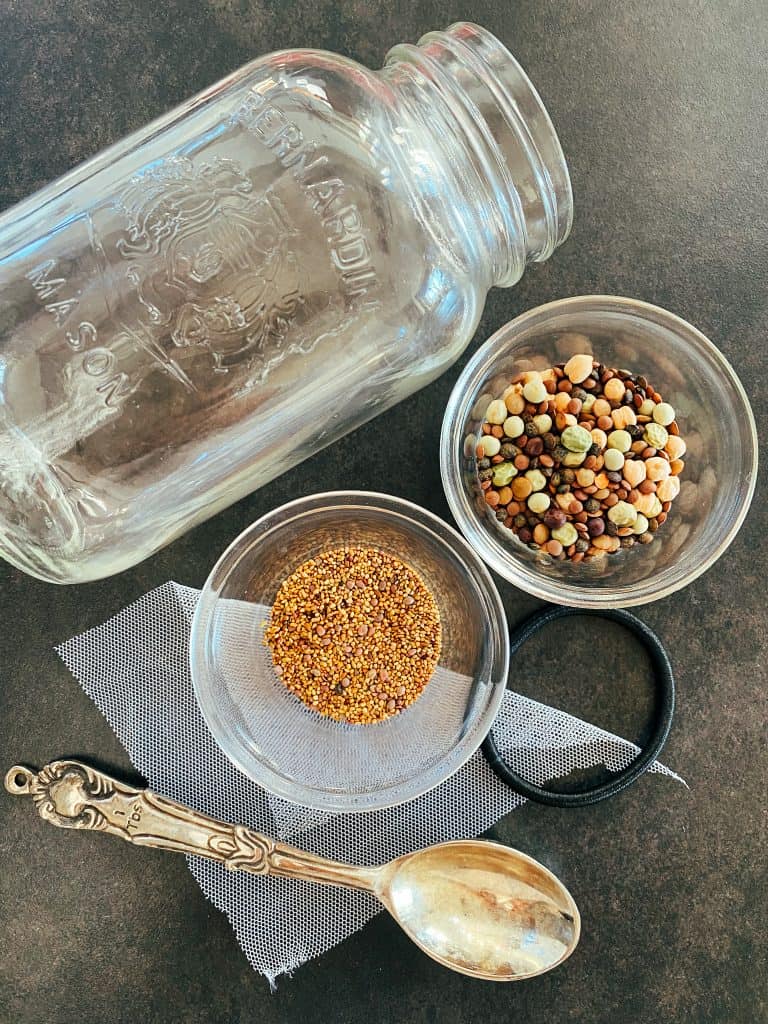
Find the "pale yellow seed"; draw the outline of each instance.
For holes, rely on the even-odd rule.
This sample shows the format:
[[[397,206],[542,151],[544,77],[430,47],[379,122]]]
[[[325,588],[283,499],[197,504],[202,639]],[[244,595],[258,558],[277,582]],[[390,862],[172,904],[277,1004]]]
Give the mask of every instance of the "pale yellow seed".
[[[580,353],[572,356],[565,364],[564,371],[569,380],[574,384],[582,383],[591,374],[593,366],[593,361],[591,355]]]
[[[661,503],[654,492],[650,494],[640,494],[632,503],[638,512],[650,519],[658,515],[661,510]]]
[[[536,378],[528,381],[524,386],[523,390],[523,394],[526,400],[534,404],[538,404],[544,401],[548,398],[548,393],[544,384],[540,378]]]
[[[619,500],[617,504],[610,508],[607,513],[609,520],[619,527],[630,526],[634,524],[637,518],[637,509],[628,502]]]
[[[637,512],[635,520],[632,526],[632,531],[634,535],[640,535],[644,533],[648,530],[649,526],[648,520],[644,514]]]
[[[654,421],[664,427],[668,426],[675,420],[675,410],[670,404],[662,402],[656,405],[652,413],[652,417]]]
[[[634,410],[629,406],[622,406],[617,409],[612,410],[611,416],[616,429],[624,429],[628,426],[635,425],[637,421]]]
[[[664,448],[668,440],[668,433],[665,427],[655,422],[650,422],[646,424],[643,437],[647,444],[659,450]]]
[[[523,419],[516,415],[513,415],[506,418],[503,423],[503,428],[505,435],[513,439],[517,438],[524,433],[525,425]]]
[[[606,552],[611,551],[614,549],[613,541],[619,538],[613,538],[605,534],[595,537],[591,542],[593,546]]]
[[[506,395],[505,400],[506,407],[509,413],[513,415],[519,415],[525,410],[525,400],[522,394],[522,389],[515,387],[517,389]]]
[[[485,457],[491,458],[499,452],[501,444],[500,440],[492,435],[483,435],[478,438],[478,448],[482,447],[483,451]]]
[[[506,418],[508,414],[506,405],[504,401],[498,399],[490,402],[487,407],[485,413],[485,418],[487,422],[496,425],[502,424]]]
[[[566,548],[575,543],[578,538],[578,534],[574,526],[567,521],[565,524],[552,530],[551,533],[552,538],[558,541]]]
[[[535,514],[541,514],[547,510],[550,506],[550,497],[541,491],[536,491],[528,498],[527,503],[529,510]]]
[[[615,447],[609,447],[604,454],[604,468],[608,471],[613,472],[617,472],[622,469],[625,463],[625,459],[623,453]]]
[[[659,456],[644,460],[648,479],[655,482],[666,479],[670,474],[670,463],[665,459]]]
[[[646,479],[647,472],[646,468],[645,461],[641,459],[630,459],[625,461],[622,471],[624,477],[633,489],[635,488]]]
[[[537,469],[526,471],[525,476],[530,483],[533,491],[541,491],[546,487],[547,481],[546,477]]]
[[[681,459],[686,454],[686,442],[679,436],[669,434],[664,450],[669,454],[671,460]]]
[[[579,452],[569,452],[562,458],[562,464],[567,467],[571,468],[575,468],[581,465],[587,457],[587,451]]]
[[[661,502],[672,501],[679,495],[681,485],[679,477],[675,476],[669,476],[661,481],[657,487],[656,495]]]
[[[626,389],[623,381],[618,378],[614,377],[606,382],[603,389],[606,398],[611,401],[618,401],[622,399]]]

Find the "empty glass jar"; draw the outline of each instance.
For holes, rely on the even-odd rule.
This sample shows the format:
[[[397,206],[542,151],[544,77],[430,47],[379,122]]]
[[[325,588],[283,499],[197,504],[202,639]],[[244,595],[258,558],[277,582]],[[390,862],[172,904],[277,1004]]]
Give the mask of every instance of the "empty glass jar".
[[[562,150],[544,107],[524,72],[497,39],[478,27],[463,23],[392,50],[379,73],[329,53],[295,49],[260,58],[46,188],[0,217],[0,549],[10,561],[35,576],[60,583],[96,579],[128,568],[191,527],[431,381],[459,355],[475,330],[489,287],[514,285],[528,262],[547,259],[571,226],[572,196]]]

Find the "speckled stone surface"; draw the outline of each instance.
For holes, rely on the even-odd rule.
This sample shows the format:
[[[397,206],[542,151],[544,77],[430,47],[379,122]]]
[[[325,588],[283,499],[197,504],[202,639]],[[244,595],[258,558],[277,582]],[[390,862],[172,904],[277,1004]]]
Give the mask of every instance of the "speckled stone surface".
[[[766,718],[765,485],[760,482],[753,509],[739,537],[718,566],[681,593],[640,612],[670,646],[678,677],[679,711],[664,758],[691,786],[648,776],[614,801],[577,812],[526,806],[498,826],[496,836],[539,857],[567,882],[584,913],[583,943],[566,967],[520,986],[497,987],[450,974],[420,955],[386,917],[281,983],[276,994],[249,968],[224,917],[205,901],[181,859],[90,835],[65,834],[37,821],[29,804],[0,795],[0,1021],[9,1024],[160,1022],[473,1022],[497,1020],[757,1023],[768,1016],[765,952]],[[516,290],[492,293],[470,353],[484,337],[522,310],[561,296],[597,292],[631,295],[666,306],[695,323],[718,343],[742,376],[763,433],[766,428],[766,286],[768,23],[762,5],[748,0],[601,3],[596,0],[476,0],[475,4],[316,0],[179,0],[103,3],[98,0],[6,0],[0,7],[0,207],[5,207],[259,53],[282,47],[312,45],[346,53],[377,67],[389,45],[468,16],[497,33],[518,56],[541,91],[561,135],[575,183],[576,217],[572,237],[548,264],[531,269]],[[199,586],[220,550],[255,517],[292,496],[347,485],[395,492],[448,516],[435,459],[442,408],[462,361],[430,388],[186,536],[130,573],[80,588],[54,588],[0,566],[0,749],[3,765],[77,755],[135,780],[124,750],[52,651],[53,644],[107,617],[148,589],[170,578]],[[648,686],[643,656],[620,632],[585,621],[562,624],[531,646],[514,682],[519,689],[631,735],[642,726],[638,703]],[[532,610],[536,602],[504,585],[503,598],[513,622]]]

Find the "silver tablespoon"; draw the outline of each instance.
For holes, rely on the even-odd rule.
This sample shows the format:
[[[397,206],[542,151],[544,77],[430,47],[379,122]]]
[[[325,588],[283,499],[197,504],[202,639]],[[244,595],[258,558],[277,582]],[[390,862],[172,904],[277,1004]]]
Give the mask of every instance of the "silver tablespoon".
[[[145,789],[134,789],[78,761],[54,761],[36,773],[25,767],[13,766],[4,779],[9,794],[32,796],[40,816],[60,827],[95,830],[115,835],[134,844],[198,855],[222,862],[225,868],[360,889],[374,893],[411,939],[429,956],[456,972],[487,980],[510,981],[533,977],[559,965],[574,951],[580,936],[580,916],[572,897],[556,876],[532,858],[510,848],[486,841],[461,840],[428,847],[376,867],[358,867],[326,859],[284,844],[245,827],[223,823]]]

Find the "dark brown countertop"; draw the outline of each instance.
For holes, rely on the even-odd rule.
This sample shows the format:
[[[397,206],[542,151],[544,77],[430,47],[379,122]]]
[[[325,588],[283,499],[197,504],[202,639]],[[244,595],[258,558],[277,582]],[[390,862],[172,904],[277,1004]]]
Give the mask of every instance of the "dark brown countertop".
[[[472,1022],[499,1020],[757,1023],[768,1015],[765,927],[767,629],[764,483],[760,481],[752,512],[733,546],[715,568],[676,596],[639,611],[670,646],[677,674],[680,706],[664,759],[691,787],[649,776],[615,800],[577,812],[526,806],[498,825],[496,836],[548,863],[568,884],[584,914],[584,940],[566,967],[523,985],[498,987],[452,975],[420,955],[385,916],[279,985],[276,995],[248,966],[223,915],[206,902],[181,859],[43,825],[25,803],[0,796],[0,1021],[10,1024],[118,1024],[122,1022]],[[259,53],[304,44],[339,51],[377,67],[389,46],[467,16],[496,32],[526,66],[557,124],[572,172],[577,208],[572,238],[547,264],[531,269],[517,289],[492,292],[471,351],[498,326],[526,308],[562,296],[594,292],[630,295],[668,307],[703,329],[733,362],[751,398],[761,432],[766,431],[767,197],[768,19],[761,4],[745,0],[601,3],[596,0],[477,0],[473,5],[231,0],[105,3],[94,0],[9,0],[0,7],[0,209],[5,207]],[[297,494],[350,486],[395,492],[448,517],[435,457],[442,409],[462,363],[399,407],[195,530],[131,572],[93,585],[56,589],[0,564],[0,749],[4,765],[78,755],[133,778],[127,757],[106,723],[55,656],[52,645],[100,621],[167,578],[198,586],[221,549],[256,516]],[[625,636],[584,619],[562,625],[528,648],[518,689],[631,736],[641,720],[632,709],[647,682],[643,657]],[[536,602],[504,585],[503,598],[513,621],[532,609]],[[408,443],[416,431],[426,442],[416,456]]]

